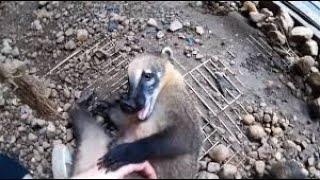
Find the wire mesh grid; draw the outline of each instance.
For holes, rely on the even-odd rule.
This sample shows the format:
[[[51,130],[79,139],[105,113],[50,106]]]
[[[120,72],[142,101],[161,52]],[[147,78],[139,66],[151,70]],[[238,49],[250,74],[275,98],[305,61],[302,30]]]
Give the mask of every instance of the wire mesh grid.
[[[200,160],[207,156],[211,150],[220,144],[224,144],[232,152],[232,156],[223,164],[231,163],[238,166],[243,166],[243,161],[245,156],[243,150],[243,141],[247,138],[241,129],[240,117],[247,112],[240,102],[243,95],[242,91],[243,85],[233,72],[218,59],[207,55],[206,61],[199,64],[192,69],[186,72],[186,68],[177,60],[173,62],[183,73],[186,85],[189,89],[192,96],[196,102],[196,108],[201,118],[201,128],[204,135],[203,144]],[[119,51],[114,43],[109,38],[105,38],[86,50],[83,49],[77,53],[65,59],[49,72],[52,77],[65,71],[65,65],[69,68],[67,64],[74,63],[81,61],[96,63],[77,77],[69,77],[69,83],[75,88],[82,90],[88,88],[95,88],[97,92],[102,92],[104,98],[116,98],[119,93],[119,89],[125,90],[127,87],[127,68],[131,58],[128,58],[126,54]],[[84,80],[85,84],[73,84],[72,80],[76,78]],[[84,58],[87,56],[91,58]]]

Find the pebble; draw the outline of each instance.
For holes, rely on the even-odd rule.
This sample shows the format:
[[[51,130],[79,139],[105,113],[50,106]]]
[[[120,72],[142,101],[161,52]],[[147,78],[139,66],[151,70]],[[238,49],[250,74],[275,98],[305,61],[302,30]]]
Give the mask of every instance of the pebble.
[[[150,18],[147,22],[148,25],[154,27],[158,27],[157,21],[153,18]]]
[[[258,23],[263,21],[268,17],[266,15],[261,13],[255,12],[251,12],[250,11],[249,16],[251,20],[252,21],[256,23]]]
[[[73,140],[73,133],[72,129],[67,129],[66,138],[67,142],[69,142]]]
[[[39,20],[36,20],[32,22],[31,27],[36,30],[39,31],[43,30],[42,29],[42,26]]]
[[[169,30],[170,28],[170,31],[174,32],[183,28],[183,27],[182,23],[178,20],[174,20],[170,25]]]
[[[264,114],[263,121],[266,123],[270,123],[272,120],[270,114]]]
[[[265,166],[266,166],[264,161],[256,161],[255,164],[255,169],[257,173],[260,177],[263,176],[265,170]]]
[[[81,42],[85,42],[88,38],[89,35],[87,30],[85,29],[79,29],[77,32],[77,40]]]
[[[66,103],[63,108],[63,109],[66,113],[70,108],[72,105],[70,103]]]
[[[2,47],[1,52],[3,55],[7,55],[11,54],[12,50],[12,46],[11,48],[10,43],[11,43],[13,42],[9,39],[4,39],[2,45],[3,43],[3,49]]]
[[[69,40],[65,45],[65,49],[68,50],[74,50],[76,47],[76,45],[74,41],[73,40]]]
[[[266,136],[266,134],[264,128],[260,125],[253,125],[249,127],[249,136],[254,139],[257,140],[259,140]]]
[[[162,39],[165,35],[162,31],[158,31],[156,36],[158,39]]]
[[[203,35],[204,33],[205,32],[203,27],[201,26],[196,26],[196,33],[200,35]]]
[[[315,60],[310,56],[306,56],[299,58],[292,66],[292,71],[296,74],[302,76],[306,75],[307,74],[311,71],[311,69],[315,64]]]
[[[281,161],[282,157],[281,151],[280,153],[279,151],[275,153],[275,158],[277,161]]]
[[[310,158],[309,157],[307,161],[309,166],[314,166],[315,164],[315,159],[312,155]]]
[[[219,172],[221,168],[219,163],[213,162],[209,162],[208,167],[207,168],[208,172],[214,173],[218,173]]]
[[[49,122],[47,128],[47,135],[50,139],[51,138],[55,136],[56,129],[55,125],[51,122]]]
[[[272,44],[279,45],[284,45],[286,42],[286,36],[281,33],[282,32],[275,30],[277,31],[271,31],[267,33],[267,35],[270,39]]]
[[[230,157],[231,154],[229,150],[225,145],[221,144],[220,144],[215,147],[209,152],[209,156],[216,162],[222,162],[226,160]]]
[[[254,111],[253,107],[251,106],[246,106],[246,111],[247,109],[248,113],[253,113]]]
[[[205,161],[200,161],[199,164],[199,170],[206,170],[207,168],[208,163]]]
[[[317,56],[318,54],[319,49],[318,46],[317,42],[314,40],[311,39],[307,41],[300,47],[302,48],[299,48],[302,53],[302,54],[306,55]]]
[[[34,141],[38,139],[37,136],[32,133],[29,133],[28,138],[30,141]]]
[[[73,35],[74,31],[72,28],[68,28],[65,33],[65,34],[67,37]]]
[[[290,33],[291,37],[291,41],[292,40],[296,42],[299,42],[308,40],[312,38],[313,37],[313,33],[312,29],[311,29],[307,27],[301,26],[297,26],[293,28]]]
[[[243,121],[245,125],[250,125],[254,123],[255,121],[255,119],[253,115],[249,114],[248,114],[243,117]]]
[[[272,135],[275,136],[282,136],[283,134],[283,130],[279,127],[274,127],[270,130],[272,130]]]
[[[204,55],[198,53],[198,55],[197,53],[195,59],[198,60],[200,60],[204,58]]]
[[[232,179],[234,178],[236,173],[237,173],[237,167],[233,165],[229,164],[225,164],[220,174],[221,177],[227,179]]]

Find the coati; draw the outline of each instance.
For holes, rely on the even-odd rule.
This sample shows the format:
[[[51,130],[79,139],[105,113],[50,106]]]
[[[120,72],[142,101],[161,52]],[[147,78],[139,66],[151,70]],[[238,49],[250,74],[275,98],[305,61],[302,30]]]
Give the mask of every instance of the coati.
[[[197,170],[197,162],[202,140],[198,117],[185,85],[182,75],[177,71],[167,58],[149,54],[145,54],[135,58],[129,65],[128,69],[129,83],[129,91],[126,97],[122,99],[119,103],[114,104],[110,107],[108,103],[100,100],[100,105],[96,106],[97,112],[109,119],[118,127],[120,133],[114,146],[107,151],[106,147],[110,140],[100,133],[102,129],[96,130],[98,126],[89,125],[85,126],[75,125],[75,128],[82,130],[83,134],[79,136],[83,144],[87,142],[92,150],[98,150],[90,160],[90,165],[76,165],[80,163],[75,162],[76,166],[79,166],[83,169],[95,164],[91,161],[97,161],[98,156],[104,151],[105,155],[100,157],[98,165],[104,167],[111,169],[131,163],[140,163],[148,159],[155,169],[159,178],[195,178]],[[80,157],[91,156],[89,151],[81,148],[86,146],[79,146]],[[95,136],[97,140],[91,139],[94,142],[89,142],[85,139]],[[72,115],[74,119],[83,119],[81,115]],[[75,124],[83,122],[75,120]],[[84,124],[89,123],[85,119]],[[105,108],[104,109],[104,104],[108,104]],[[82,129],[88,127],[88,130]],[[87,153],[85,156],[82,152]]]

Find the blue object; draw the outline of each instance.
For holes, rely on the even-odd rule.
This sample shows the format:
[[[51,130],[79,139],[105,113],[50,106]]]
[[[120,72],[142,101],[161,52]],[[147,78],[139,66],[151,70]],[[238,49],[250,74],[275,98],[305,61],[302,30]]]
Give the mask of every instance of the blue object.
[[[193,46],[195,42],[194,38],[186,38],[187,43],[189,46]]]
[[[25,168],[16,161],[4,155],[0,154],[0,179],[21,179],[26,175],[29,173],[26,168]]]

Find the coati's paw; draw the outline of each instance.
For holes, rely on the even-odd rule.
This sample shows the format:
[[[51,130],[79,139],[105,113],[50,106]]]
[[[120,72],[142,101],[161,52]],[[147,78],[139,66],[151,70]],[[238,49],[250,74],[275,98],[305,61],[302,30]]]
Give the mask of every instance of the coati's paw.
[[[144,153],[143,148],[143,147],[133,144],[122,144],[118,146],[117,146],[109,151],[106,155],[99,160],[98,164],[99,168],[105,168],[113,170],[117,169],[120,167],[124,165],[131,164],[140,163],[146,160],[146,153]]]

